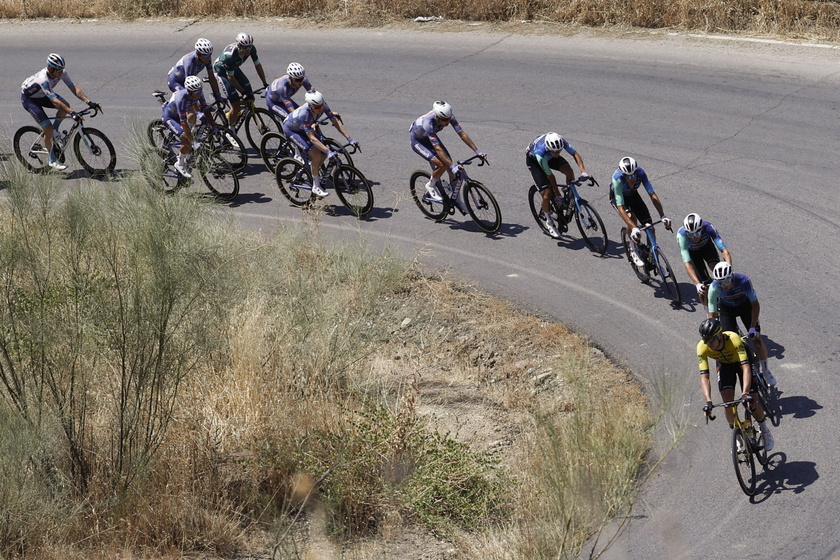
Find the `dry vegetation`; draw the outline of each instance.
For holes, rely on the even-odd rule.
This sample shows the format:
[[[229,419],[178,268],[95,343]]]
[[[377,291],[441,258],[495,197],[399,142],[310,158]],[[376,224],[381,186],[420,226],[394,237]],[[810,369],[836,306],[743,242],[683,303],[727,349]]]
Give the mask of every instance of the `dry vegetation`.
[[[840,26],[840,4],[831,0],[592,0],[557,1],[537,0],[470,0],[465,2],[400,0],[387,2],[379,0],[291,0],[287,1],[209,0],[95,0],[88,2],[77,0],[0,0],[0,18],[97,17],[120,17],[129,19],[143,17],[297,17],[339,21],[345,24],[376,25],[423,16],[441,16],[447,19],[501,22],[526,20],[596,26],[616,26],[648,28],[671,28],[709,32],[741,32],[837,40]]]
[[[428,277],[389,253],[370,254],[359,244],[329,246],[317,241],[318,215],[301,230],[282,230],[270,239],[248,237],[198,196],[161,197],[136,177],[123,179],[119,187],[66,190],[55,176],[30,176],[9,163],[0,178],[4,191],[0,244],[0,558],[74,559],[195,557],[236,559],[256,550],[259,558],[416,558],[420,549],[429,558],[457,557],[490,559],[574,556],[584,540],[612,517],[628,511],[654,426],[640,388],[576,335],[445,277]]]

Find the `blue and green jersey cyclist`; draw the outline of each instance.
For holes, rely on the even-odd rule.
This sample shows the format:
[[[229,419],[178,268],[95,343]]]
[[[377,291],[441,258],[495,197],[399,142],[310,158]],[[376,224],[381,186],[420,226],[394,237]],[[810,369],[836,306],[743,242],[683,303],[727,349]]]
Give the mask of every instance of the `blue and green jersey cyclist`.
[[[730,253],[716,228],[709,222],[704,220],[696,213],[690,213],[685,218],[682,227],[678,230],[676,237],[686,272],[695,286],[702,303],[707,305],[707,288],[711,281],[709,271],[723,258],[727,263],[732,264],[732,258]]]

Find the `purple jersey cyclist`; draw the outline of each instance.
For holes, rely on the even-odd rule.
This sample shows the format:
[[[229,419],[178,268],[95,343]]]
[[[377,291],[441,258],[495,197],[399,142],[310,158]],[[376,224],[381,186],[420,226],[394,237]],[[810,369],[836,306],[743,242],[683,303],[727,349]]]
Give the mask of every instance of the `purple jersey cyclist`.
[[[203,111],[207,123],[213,123],[212,115],[202,93],[202,80],[196,76],[187,76],[185,80],[185,88],[177,90],[171,97],[169,101],[162,106],[162,123],[180,138],[181,142],[180,151],[175,168],[181,175],[187,178],[191,177],[187,167],[186,157],[192,150],[193,137],[187,116],[197,110]]]
[[[308,92],[315,91],[313,86],[306,76],[304,67],[298,63],[293,62],[288,66],[286,75],[280,77],[273,81],[267,89],[265,96],[267,108],[274,114],[278,116],[281,122],[299,106],[291,97],[303,87]]]
[[[348,143],[359,146],[349,135],[342,122],[326,103],[322,94],[318,90],[305,93],[306,104],[294,110],[283,123],[283,131],[287,138],[294,143],[299,152],[309,158],[311,172],[313,179],[312,193],[320,197],[326,197],[329,193],[324,189],[322,184],[326,177],[321,177],[320,172],[321,165],[326,157],[330,159],[336,157],[336,153],[328,148],[323,142],[323,137],[318,128],[318,119],[323,115],[327,117],[338,131],[346,138]]]
[[[211,86],[216,100],[222,99],[217,79],[213,71],[212,64],[213,45],[210,41],[204,38],[199,38],[195,44],[195,50],[182,56],[175,65],[170,69],[167,80],[170,91],[174,92],[180,89],[185,89],[184,82],[187,76],[197,76],[202,70],[206,70],[207,74],[207,78]]]
[[[49,164],[53,169],[63,170],[68,167],[57,159],[53,149],[53,139],[59,128],[64,117],[69,114],[76,120],[81,118],[71,107],[67,101],[53,90],[60,80],[65,84],[76,97],[92,108],[101,109],[99,105],[91,101],[80,87],[74,84],[65,69],[66,65],[63,57],[55,53],[50,53],[47,58],[47,66],[25,80],[21,86],[21,101],[23,106],[43,130],[45,146],[49,152]],[[54,120],[47,116],[44,109],[57,109]]]
[[[711,280],[708,269],[712,269],[719,262],[721,257],[731,265],[732,258],[719,233],[711,223],[702,219],[697,213],[690,213],[685,217],[683,226],[678,230],[676,237],[687,274],[694,284],[702,303],[707,305],[707,296],[706,289]]]
[[[458,122],[454,117],[451,106],[443,101],[435,101],[431,111],[417,118],[410,127],[411,148],[419,155],[429,162],[432,171],[430,181],[425,185],[429,198],[437,202],[442,202],[442,198],[435,186],[444,172],[448,172],[451,183],[457,170],[457,164],[454,164],[448,151],[438,137],[438,133],[450,124],[463,141],[479,156],[486,161],[487,157],[485,153],[479,151],[469,136],[460,126]]]

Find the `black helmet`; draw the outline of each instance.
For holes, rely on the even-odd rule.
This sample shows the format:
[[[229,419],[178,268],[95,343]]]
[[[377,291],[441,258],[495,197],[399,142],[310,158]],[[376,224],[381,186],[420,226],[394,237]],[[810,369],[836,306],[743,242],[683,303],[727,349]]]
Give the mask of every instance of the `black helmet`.
[[[699,332],[704,342],[707,342],[721,333],[723,329],[719,320],[715,318],[706,318],[701,324],[699,328]]]

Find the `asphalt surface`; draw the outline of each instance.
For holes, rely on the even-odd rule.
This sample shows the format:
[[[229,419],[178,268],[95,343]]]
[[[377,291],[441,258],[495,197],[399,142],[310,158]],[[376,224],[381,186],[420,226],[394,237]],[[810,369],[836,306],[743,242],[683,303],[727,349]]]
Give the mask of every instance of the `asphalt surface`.
[[[375,208],[367,220],[358,221],[339,208],[319,221],[321,233],[332,238],[364,238],[373,249],[390,248],[431,268],[444,268],[530,310],[572,326],[636,374],[668,409],[668,425],[685,425],[686,435],[642,488],[629,524],[604,556],[608,558],[829,558],[840,549],[840,483],[838,479],[837,392],[840,258],[834,248],[839,232],[837,119],[840,51],[835,48],[644,33],[611,35],[601,32],[519,35],[466,24],[459,33],[432,32],[433,27],[339,30],[294,28],[284,21],[238,22],[170,22],[0,23],[2,154],[9,158],[12,131],[31,121],[19,104],[19,83],[41,68],[50,50],[64,54],[72,79],[107,110],[91,124],[116,140],[120,173],[136,168],[124,146],[130,125],[160,116],[151,89],[164,89],[167,70],[201,35],[212,40],[217,52],[241,30],[251,31],[270,79],[283,74],[289,61],[299,61],[364,150],[355,163],[374,182]],[[686,305],[674,310],[655,287],[637,282],[617,242],[621,222],[609,206],[606,186],[622,155],[632,155],[649,174],[669,216],[678,224],[688,212],[698,212],[717,226],[734,256],[735,269],[752,277],[762,305],[761,322],[768,339],[772,369],[779,382],[781,416],[771,468],[760,477],[757,495],[751,500],[740,492],[731,467],[725,421],[703,425],[694,350],[704,310],[698,307],[672,238],[660,230],[660,240],[681,281]],[[461,215],[437,224],[423,218],[408,194],[407,177],[423,163],[409,148],[407,127],[437,99],[451,102],[457,119],[491,160],[491,167],[470,167],[470,174],[493,190],[503,211],[503,226],[496,236],[486,236]],[[603,186],[582,191],[606,221],[611,247],[599,258],[584,245],[574,227],[559,243],[542,234],[532,219],[525,196],[531,179],[524,165],[524,148],[533,137],[550,129],[562,133],[583,156],[588,170]],[[230,208],[246,227],[269,232],[301,222],[302,211],[289,206],[255,157],[245,172],[240,197]],[[456,158],[471,154],[449,128],[441,136]],[[658,445],[667,447],[669,431],[663,428]],[[257,84],[256,74],[249,62],[244,71]],[[78,188],[78,182],[68,178],[67,189]]]

